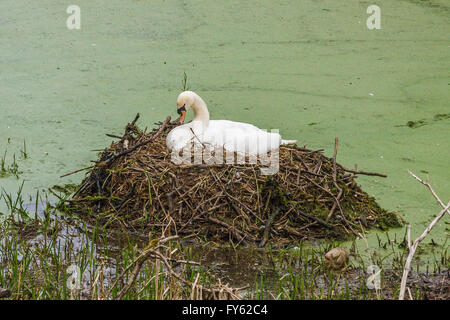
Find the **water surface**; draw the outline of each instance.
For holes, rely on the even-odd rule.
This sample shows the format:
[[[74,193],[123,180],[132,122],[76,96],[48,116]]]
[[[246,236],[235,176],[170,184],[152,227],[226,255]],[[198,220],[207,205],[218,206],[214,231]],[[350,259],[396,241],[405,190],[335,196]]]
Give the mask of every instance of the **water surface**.
[[[382,30],[368,30],[366,8],[373,3],[365,1],[304,0],[243,2],[239,1],[181,1],[169,0],[133,1],[129,0],[75,1],[81,8],[81,30],[67,30],[66,25],[68,3],[46,0],[39,1],[1,0],[0,7],[0,151],[8,150],[7,163],[16,153],[21,176],[0,179],[0,186],[13,194],[25,179],[24,193],[30,195],[55,184],[80,183],[83,173],[60,179],[60,175],[88,165],[97,156],[94,150],[104,148],[111,140],[104,133],[120,134],[124,126],[137,112],[141,113],[140,125],[149,127],[169,114],[175,117],[175,100],[180,91],[183,72],[187,73],[189,86],[203,97],[208,104],[212,118],[250,122],[262,128],[278,128],[286,139],[295,139],[311,148],[324,148],[327,155],[332,156],[335,135],[340,138],[338,161],[349,168],[358,163],[358,169],[388,173],[388,179],[361,176],[357,181],[386,208],[397,211],[412,224],[413,236],[417,235],[440,209],[426,189],[406,174],[407,167],[423,177],[427,175],[444,202],[450,201],[450,118],[435,116],[449,114],[450,80],[450,7],[447,1],[376,1],[381,8]],[[443,222],[432,232],[432,237],[443,243],[449,228]],[[27,146],[29,159],[19,159],[24,139]],[[413,128],[405,125],[410,121],[421,121],[426,124]],[[373,231],[368,241],[374,244]]]

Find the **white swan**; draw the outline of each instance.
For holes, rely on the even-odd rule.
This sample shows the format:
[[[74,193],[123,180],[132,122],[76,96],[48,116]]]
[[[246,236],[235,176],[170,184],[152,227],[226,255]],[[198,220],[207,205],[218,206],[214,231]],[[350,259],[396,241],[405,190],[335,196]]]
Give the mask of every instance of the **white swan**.
[[[183,123],[187,110],[191,107],[194,111],[194,118],[192,122],[178,126],[170,131],[166,139],[166,145],[171,150],[179,151],[193,140],[199,140],[199,142],[216,147],[222,147],[228,151],[242,153],[248,155],[256,155],[265,154],[271,150],[278,149],[280,145],[295,143],[297,140],[283,140],[279,134],[264,131],[251,124],[226,120],[210,120],[208,110],[206,104],[201,97],[194,92],[190,91],[184,91],[177,97],[177,111],[180,115],[179,122]]]

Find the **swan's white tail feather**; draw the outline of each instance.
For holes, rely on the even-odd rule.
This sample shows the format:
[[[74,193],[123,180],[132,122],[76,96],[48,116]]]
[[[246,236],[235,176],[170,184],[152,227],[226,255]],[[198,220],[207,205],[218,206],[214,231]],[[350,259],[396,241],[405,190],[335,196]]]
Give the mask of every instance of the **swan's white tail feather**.
[[[297,141],[298,140],[283,140],[282,138],[281,143],[281,145],[295,144]]]

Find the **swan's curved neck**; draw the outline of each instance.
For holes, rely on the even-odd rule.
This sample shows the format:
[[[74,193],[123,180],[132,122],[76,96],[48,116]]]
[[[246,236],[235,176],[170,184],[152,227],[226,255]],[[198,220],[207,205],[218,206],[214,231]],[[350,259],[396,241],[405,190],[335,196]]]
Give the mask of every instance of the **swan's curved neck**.
[[[199,121],[203,124],[204,128],[207,128],[209,124],[209,112],[206,104],[200,96],[196,95],[195,100],[192,106],[192,107],[194,111],[194,117],[193,121]]]

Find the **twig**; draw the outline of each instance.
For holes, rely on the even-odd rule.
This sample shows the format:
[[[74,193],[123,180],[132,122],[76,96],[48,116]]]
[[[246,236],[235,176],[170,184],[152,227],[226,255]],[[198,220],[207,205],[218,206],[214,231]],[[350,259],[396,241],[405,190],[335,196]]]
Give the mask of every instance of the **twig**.
[[[138,119],[139,119],[140,115],[141,114],[137,113],[134,119],[131,123],[131,126],[134,126]]]
[[[124,205],[126,201],[130,199],[130,198],[135,192],[136,185],[133,185],[131,189],[120,202],[118,205],[114,206],[114,210],[117,211]]]
[[[87,170],[92,168],[96,166],[94,165],[92,166],[91,166],[79,169],[68,173],[60,176],[60,178],[61,178],[77,173],[81,171]]]
[[[445,206],[445,205],[437,195],[428,181],[426,182],[424,181],[409,170],[407,170],[409,174],[415,178],[417,180],[428,188],[434,197],[443,209]],[[446,212],[450,214],[450,210],[449,210]]]
[[[329,229],[332,229],[333,227],[322,220],[320,218],[309,215],[305,213],[300,210],[295,211],[300,215],[312,220],[320,224]]]
[[[150,248],[141,253],[134,261],[123,270],[121,274],[110,288],[108,296],[111,295],[114,288],[118,284],[119,279],[123,279],[129,269],[134,266],[131,276],[128,281],[126,285],[121,290],[115,300],[121,300],[131,287],[140,271],[143,264],[149,257],[155,254],[157,249],[161,248],[161,245],[171,240],[177,239],[179,236],[171,236],[165,238],[159,239],[158,245],[154,248]]]
[[[170,123],[170,115],[163,123],[163,124],[156,134],[154,135],[149,139],[139,144],[116,155],[114,155],[110,158],[103,162],[104,165],[108,164],[119,157],[128,153],[149,142],[156,138],[162,130],[163,126],[165,126],[169,121]],[[76,170],[60,176],[60,178],[68,176],[77,173],[81,171],[90,169],[95,167],[95,165]],[[128,124],[126,128],[130,126],[134,126],[137,120],[139,119],[140,115],[141,114],[137,113],[134,119],[131,123],[132,124]],[[115,138],[123,139],[123,137],[118,136],[110,134],[106,134],[107,136]]]
[[[449,211],[450,207],[450,201],[439,213],[423,232],[422,235],[417,238],[411,246],[411,227],[412,226],[408,225],[407,233],[407,237],[409,252],[404,266],[403,275],[401,281],[399,296],[399,300],[404,300],[404,297],[406,288],[406,284],[408,276],[410,269],[410,265],[413,258],[415,252],[420,242],[424,240],[425,237],[429,234],[432,229],[437,223],[445,214],[445,213]],[[423,182],[423,180],[419,178],[409,171],[410,174],[419,181],[428,187],[440,204],[442,202],[436,194],[431,187],[428,182]]]
[[[232,232],[235,237],[239,242],[243,242],[246,243],[245,238],[246,234],[233,226],[230,225],[225,222],[218,219],[212,217],[208,217],[208,220],[217,224],[221,225],[225,227]],[[243,236],[239,235],[242,233],[245,235]]]
[[[275,207],[273,210],[272,214],[270,216],[266,221],[265,227],[264,229],[263,236],[258,246],[260,248],[264,247],[268,239],[269,235],[272,225],[274,219],[279,212],[280,211],[279,207]]]
[[[424,239],[440,219],[445,215],[446,211],[450,209],[450,201],[445,208],[441,210],[441,211],[425,230],[420,237],[417,238],[411,246],[410,229],[412,228],[408,224],[408,241],[409,253],[405,263],[401,283],[399,296],[399,300],[403,300],[405,292],[407,279],[410,269],[410,265],[415,252],[419,243],[424,240]]]
[[[336,160],[338,148],[338,137],[335,137],[335,145],[333,159],[333,182],[335,186],[338,190],[338,194],[335,198],[335,202],[327,217],[327,221],[331,218],[335,210],[335,209],[337,205],[341,211],[343,218],[345,218],[341,208],[340,205],[339,200],[342,194],[342,190],[337,183],[337,175]]]
[[[145,251],[142,255],[138,257],[138,259],[135,263],[133,270],[129,279],[125,286],[122,289],[118,294],[115,300],[121,300],[126,293],[128,292],[135,280],[148,256],[150,256],[153,252],[153,250],[147,250],[149,251]]]
[[[377,176],[385,178],[389,177],[385,174],[377,173],[373,172],[369,172],[356,170],[348,169],[339,164],[337,165],[342,168],[344,171],[356,174],[359,174],[371,176]]]
[[[197,292],[204,292],[208,293],[213,297],[239,299],[236,293],[247,287],[239,288],[230,288],[226,285],[221,285],[219,280],[219,288],[205,288],[196,282],[193,283],[183,278],[173,270],[169,261],[174,260],[166,256],[159,251],[160,248],[163,248],[162,244],[168,241],[178,238],[178,236],[172,236],[159,240],[157,247],[149,248],[144,251],[129,265],[122,272],[120,276],[118,277],[109,291],[109,297],[119,280],[124,278],[127,272],[131,268],[133,268],[129,279],[115,299],[118,300],[122,299],[129,290],[135,281],[143,265],[149,258],[153,258],[162,262],[168,274],[191,288]],[[194,264],[198,264],[194,262],[182,260],[176,260],[177,263]]]
[[[112,134],[105,134],[106,136],[114,138],[122,139],[123,137]]]
[[[141,142],[134,146],[119,153],[112,156],[99,164],[106,166],[118,158],[131,152],[146,144],[147,144],[157,138],[161,133],[170,121],[170,116],[168,116],[156,133],[149,138],[142,142]]]
[[[205,144],[201,141],[195,133],[191,127],[190,130],[193,134],[195,137],[203,147],[204,148],[206,148]]]

